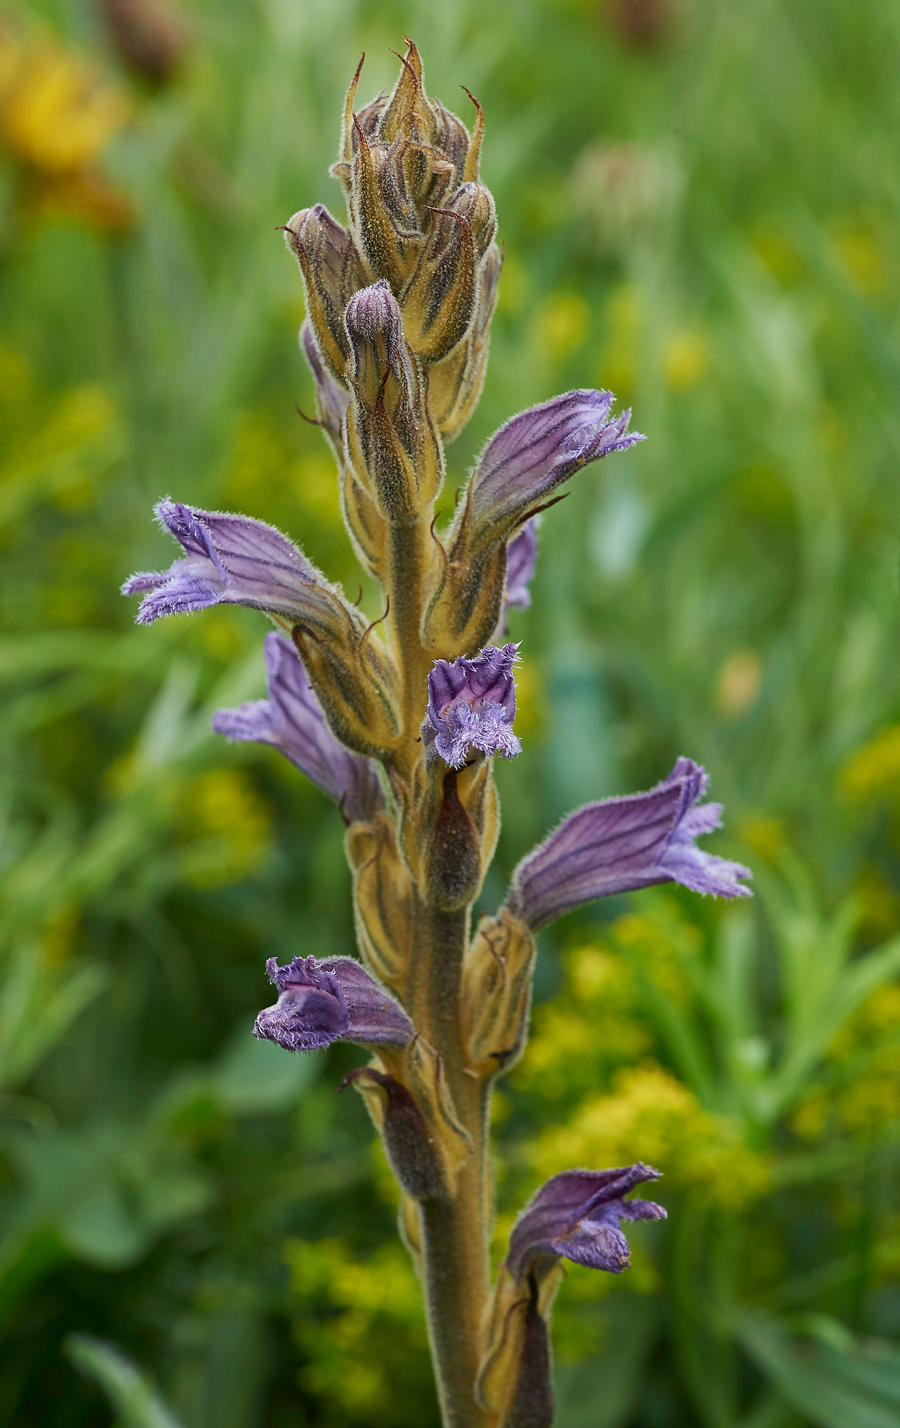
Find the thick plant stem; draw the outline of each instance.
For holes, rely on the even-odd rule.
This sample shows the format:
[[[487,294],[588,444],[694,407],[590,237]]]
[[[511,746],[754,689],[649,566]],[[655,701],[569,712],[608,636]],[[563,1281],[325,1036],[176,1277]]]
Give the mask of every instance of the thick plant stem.
[[[479,1358],[479,1329],[489,1287],[487,1243],[488,1215],[487,1194],[486,1095],[483,1083],[465,1071],[459,1024],[459,990],[469,919],[468,909],[444,913],[419,902],[416,907],[416,931],[411,998],[415,1023],[441,1054],[443,1073],[457,1113],[471,1140],[470,1150],[460,1170],[452,1199],[431,1199],[420,1204],[425,1295],[432,1355],[445,1428],[484,1428],[489,1421],[473,1399]]]

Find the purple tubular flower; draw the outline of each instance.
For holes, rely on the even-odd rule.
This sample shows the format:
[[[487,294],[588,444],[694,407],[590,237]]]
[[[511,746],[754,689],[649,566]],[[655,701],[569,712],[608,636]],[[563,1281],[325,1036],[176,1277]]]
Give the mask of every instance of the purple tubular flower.
[[[509,543],[507,550],[507,562],[505,600],[506,613],[513,608],[523,610],[528,609],[532,601],[528,586],[534,574],[537,554],[537,518],[531,518]]]
[[[728,897],[752,895],[738,880],[752,876],[748,868],[707,853],[696,847],[693,839],[720,826],[722,806],[714,803],[696,807],[709,782],[704,769],[687,758],[679,758],[669,776],[646,793],[607,799],[576,810],[514,870],[508,908],[535,931],[572,909],[594,899],[667,882],[678,882],[696,892]]]
[[[349,403],[349,393],[332,375],[320,352],[310,323],[305,319],[299,333],[299,343],[314,378],[320,419],[338,453],[342,451],[342,426]]]
[[[260,1039],[269,1039],[292,1051],[321,1049],[340,1039],[369,1045],[388,1044],[406,1046],[415,1032],[404,1011],[388,992],[374,980],[361,964],[345,957],[319,962],[310,955],[306,959],[295,957],[288,965],[279,967],[275,958],[267,960],[266,970],[279,995],[277,1003],[261,1011],[256,1020],[253,1034]]]
[[[427,742],[432,737],[437,752],[446,763],[457,769],[463,766],[471,748],[487,756],[498,753],[510,759],[521,752],[521,744],[511,729],[515,713],[515,686],[512,672],[518,646],[510,642],[501,649],[488,645],[473,661],[461,656],[452,662],[438,659],[429,676],[428,716],[423,730]]]
[[[175,562],[166,573],[136,573],[122,585],[122,594],[146,593],[137,616],[137,623],[148,624],[161,617],[200,610],[225,602],[256,608],[296,623],[309,617],[311,599],[327,586],[322,576],[293,543],[268,524],[239,514],[206,512],[166,499],[155,507],[159,521],[183,545],[188,557]]]
[[[613,452],[623,450],[644,439],[640,433],[627,433],[631,413],[630,409],[609,420],[613,394],[607,391],[576,390],[549,400],[510,419],[488,442],[471,477],[471,507],[476,526],[507,526],[544,500],[557,486],[581,468]]]
[[[601,1171],[573,1170],[555,1175],[537,1192],[520,1216],[511,1232],[507,1268],[515,1280],[523,1280],[536,1260],[545,1256],[560,1256],[589,1267],[620,1274],[630,1264],[630,1251],[627,1241],[619,1226],[619,1220],[666,1219],[666,1210],[658,1204],[637,1198],[626,1202],[624,1196],[639,1183],[658,1179],[662,1173],[642,1162],[631,1166]]]
[[[372,761],[345,748],[332,734],[292,642],[272,630],[265,638],[268,699],[247,702],[234,709],[219,709],[212,719],[212,729],[232,740],[263,742],[277,748],[338,804],[348,822],[371,821],[385,806],[384,796]]]

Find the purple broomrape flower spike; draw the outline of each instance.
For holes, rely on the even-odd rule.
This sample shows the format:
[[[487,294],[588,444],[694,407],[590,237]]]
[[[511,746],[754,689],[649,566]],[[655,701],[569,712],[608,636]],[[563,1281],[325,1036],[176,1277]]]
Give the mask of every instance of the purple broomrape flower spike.
[[[752,895],[738,880],[752,876],[748,868],[705,852],[695,846],[694,839],[720,826],[722,806],[712,803],[696,807],[709,782],[704,769],[687,758],[679,758],[669,776],[646,793],[608,799],[579,808],[514,869],[509,909],[536,930],[576,907],[600,897],[632,891],[655,884],[678,882],[696,892],[728,897]]]
[[[308,617],[311,594],[327,586],[322,576],[293,543],[267,523],[237,514],[200,511],[166,498],[155,507],[159,521],[184,547],[187,558],[176,561],[167,572],[134,574],[122,587],[122,594],[145,593],[136,622],[146,625],[161,617],[200,610],[222,603],[244,605],[296,622]]]
[[[488,756],[498,753],[509,759],[521,753],[521,744],[511,729],[515,713],[515,688],[513,672],[517,646],[511,643],[500,649],[489,645],[473,661],[461,656],[452,662],[438,659],[429,675],[428,716],[423,727],[423,736],[427,744],[432,741],[439,756],[454,769],[462,768],[471,749]]]
[[[662,1173],[642,1162],[631,1166],[602,1171],[572,1170],[555,1175],[538,1191],[523,1211],[511,1232],[507,1268],[516,1280],[524,1279],[535,1261],[546,1256],[561,1256],[577,1263],[620,1274],[630,1264],[630,1250],[626,1239],[619,1227],[619,1221],[666,1218],[667,1211],[658,1204],[638,1198],[626,1202],[624,1196],[639,1183],[658,1179]]]
[[[609,419],[613,393],[587,389],[565,393],[515,416],[497,431],[485,447],[471,478],[471,509],[477,527],[504,525],[543,501],[557,486],[581,468],[613,452],[623,450],[645,439],[640,433],[627,433],[631,409]]]
[[[537,552],[537,523],[540,518],[536,517],[528,521],[509,543],[507,550],[507,564],[505,598],[505,611],[512,609],[526,610],[531,604],[531,596],[528,588],[535,571]]]
[[[371,821],[385,806],[384,796],[372,761],[345,748],[331,732],[292,642],[272,630],[265,638],[268,699],[246,702],[235,709],[219,709],[212,719],[213,730],[233,740],[262,742],[276,747],[328,795],[337,801],[348,822]]]
[[[269,1039],[292,1051],[323,1049],[338,1039],[370,1045],[387,1044],[406,1046],[415,1032],[404,1011],[389,993],[375,981],[360,963],[344,957],[319,962],[312,956],[305,959],[296,957],[288,965],[279,967],[274,957],[267,961],[266,970],[279,995],[277,1003],[261,1011],[256,1020],[253,1034],[260,1039]]]

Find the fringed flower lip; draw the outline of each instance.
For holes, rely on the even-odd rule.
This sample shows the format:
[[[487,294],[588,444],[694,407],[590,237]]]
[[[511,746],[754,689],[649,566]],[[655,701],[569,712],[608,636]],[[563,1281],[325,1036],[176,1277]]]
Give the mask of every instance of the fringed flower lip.
[[[413,1025],[397,1001],[355,960],[343,957],[321,961],[311,956],[304,959],[295,956],[289,964],[279,966],[275,958],[268,959],[265,970],[279,993],[277,1004],[261,1010],[256,1020],[254,1034],[257,1038],[271,1040],[291,1051],[307,1051],[325,1048],[340,1039],[374,1046],[384,1044],[406,1047],[414,1033]]]
[[[155,507],[159,523],[180,542],[187,555],[164,572],[138,572],[122,584],[123,595],[144,594],[137,616],[138,624],[148,624],[163,617],[203,610],[224,602],[258,609],[292,623],[302,623],[321,610],[323,595],[334,604],[335,589],[294,544],[271,525],[243,515],[200,510],[166,498]]]
[[[641,1162],[626,1167],[600,1171],[572,1170],[561,1172],[546,1182],[524,1209],[511,1232],[507,1268],[515,1280],[525,1279],[537,1259],[557,1255],[583,1265],[619,1274],[630,1265],[630,1248],[619,1226],[621,1220],[666,1219],[666,1209],[652,1201],[624,1198],[637,1184],[658,1179],[662,1172]]]
[[[461,769],[472,750],[488,757],[497,754],[510,758],[521,753],[521,744],[512,729],[516,705],[515,684],[513,672],[519,646],[510,643],[501,648],[486,646],[474,660],[461,656],[453,661],[437,660],[429,676],[428,714],[423,729],[424,737],[451,768]]]

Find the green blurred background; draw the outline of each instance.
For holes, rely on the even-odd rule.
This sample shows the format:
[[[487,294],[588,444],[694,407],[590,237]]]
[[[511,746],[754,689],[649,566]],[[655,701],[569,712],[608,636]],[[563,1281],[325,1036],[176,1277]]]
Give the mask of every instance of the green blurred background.
[[[734,910],[666,889],[592,908],[542,935],[532,1045],[497,1099],[499,1237],[539,1179],[569,1165],[659,1164],[668,1224],[634,1227],[634,1269],[619,1279],[572,1268],[555,1310],[559,1428],[889,1428],[900,1423],[900,632],[898,628],[900,311],[900,7],[877,0],[322,0],[183,0],[51,0],[0,14],[0,866],[0,1422],[18,1425],[154,1428],[436,1428],[418,1286],[394,1234],[395,1193],[359,1100],[334,1091],[357,1052],[294,1059],[248,1034],[267,991],[264,958],[354,951],[338,811],[272,750],[227,745],[208,731],[211,710],[261,693],[263,617],[229,609],[138,630],[117,586],[134,568],[163,568],[175,552],[149,519],[159,496],[246,512],[287,529],[330,574],[357,588],[326,445],[294,412],[315,400],[297,349],[302,285],[276,229],[300,206],[340,200],[326,169],[336,150],[340,97],[364,48],[363,98],[392,83],[404,33],[417,38],[431,91],[468,118],[463,82],[484,102],[488,125],[483,172],[497,199],[506,262],[487,385],[479,413],[448,455],[458,483],[482,440],[511,413],[573,385],[611,386],[648,442],[581,475],[543,524],[533,607],[512,622],[522,646],[521,759],[499,770],[506,822],[484,906],[496,906],[512,865],[561,813],[587,798],[649,786],[683,753],[706,763],[727,818],[717,850],[753,864],[757,899]]]

